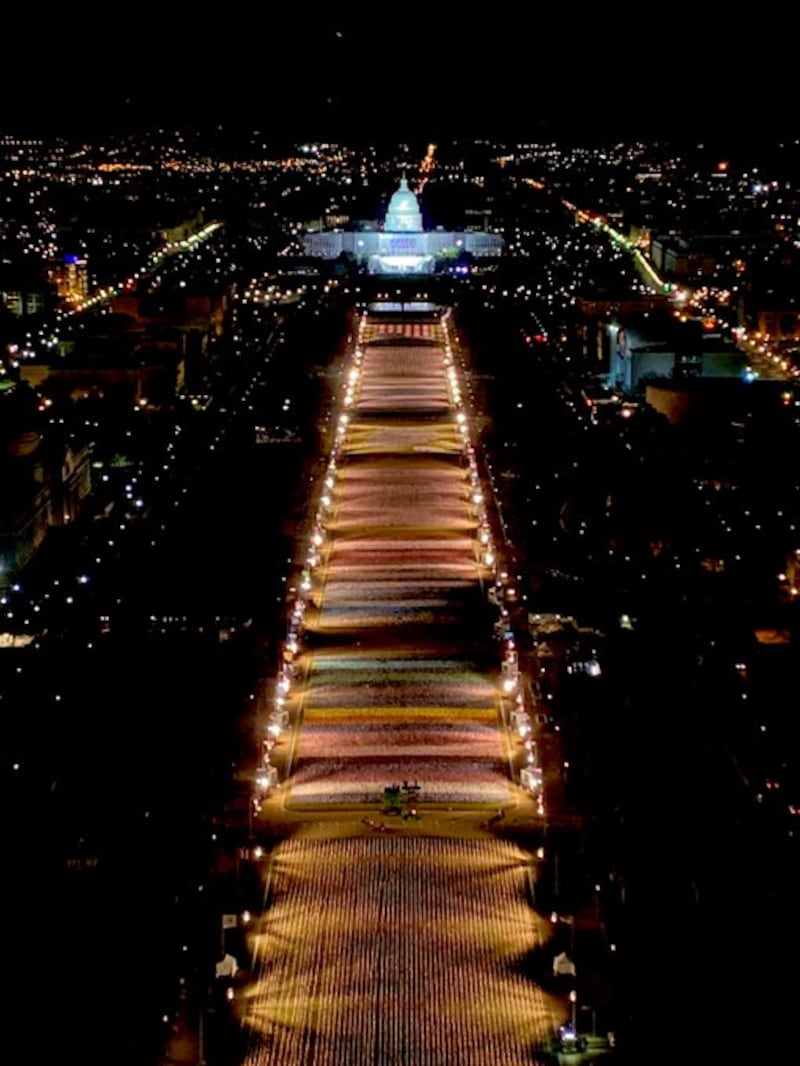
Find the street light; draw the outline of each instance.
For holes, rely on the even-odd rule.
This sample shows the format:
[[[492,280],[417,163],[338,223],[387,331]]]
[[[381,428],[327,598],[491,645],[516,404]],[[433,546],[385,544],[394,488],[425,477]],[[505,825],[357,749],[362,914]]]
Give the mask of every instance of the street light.
[[[574,1032],[577,1034],[577,993],[575,989],[572,989],[569,994],[569,998],[571,1006],[571,1026]]]
[[[575,919],[573,915],[559,915],[557,911],[552,911],[550,917],[551,922],[555,927],[559,923],[569,926],[570,932],[570,954],[574,956],[575,932]]]
[[[588,1004],[581,1005],[580,1010],[585,1011],[591,1011],[591,1033],[592,1037],[596,1037],[597,1033],[596,1016],[596,1011],[594,1007]]]

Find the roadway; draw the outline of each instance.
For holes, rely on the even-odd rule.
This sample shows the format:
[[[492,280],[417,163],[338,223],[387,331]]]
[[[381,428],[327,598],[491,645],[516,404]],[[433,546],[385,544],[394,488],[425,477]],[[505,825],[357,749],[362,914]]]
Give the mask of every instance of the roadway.
[[[431,321],[414,335],[369,315],[362,323],[342,370],[342,403],[331,429],[330,454],[291,611],[286,646],[288,667],[280,673],[273,704],[263,708],[272,727],[268,758],[281,780],[261,801],[259,829],[289,838],[277,844],[269,859],[269,906],[253,938],[253,979],[244,992],[241,1019],[248,1041],[247,1063],[374,1061],[528,1063],[532,1049],[546,1047],[557,1024],[569,1017],[568,1005],[524,959],[546,950],[552,931],[526,900],[535,857],[496,828],[542,829],[541,801],[516,782],[521,742],[506,726],[514,695],[500,684],[504,645],[493,644],[488,590],[497,572],[483,497],[446,322]],[[400,789],[394,814],[383,793],[390,785]]]

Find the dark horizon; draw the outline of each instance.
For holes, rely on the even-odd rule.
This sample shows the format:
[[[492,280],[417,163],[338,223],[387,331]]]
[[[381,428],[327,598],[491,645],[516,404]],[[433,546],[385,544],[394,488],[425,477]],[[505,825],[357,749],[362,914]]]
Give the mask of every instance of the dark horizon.
[[[789,66],[761,51],[733,66],[734,45],[724,44],[728,29],[695,12],[689,27],[669,20],[645,28],[630,18],[623,26],[602,13],[569,18],[548,10],[533,25],[493,9],[495,19],[478,25],[437,17],[357,22],[342,14],[340,21],[309,22],[300,12],[250,20],[232,10],[226,23],[209,28],[190,22],[174,30],[140,15],[98,42],[72,18],[38,43],[35,62],[25,49],[13,50],[4,63],[8,91],[0,116],[0,130],[46,136],[96,136],[169,127],[262,131],[268,138],[352,140],[487,138],[514,141],[563,136],[579,139],[658,139],[731,144],[800,135],[792,107],[795,95]]]
[[[592,147],[622,143],[660,144],[686,153],[701,148],[728,159],[758,155],[765,162],[774,151],[798,151],[800,137],[785,128],[761,123],[749,133],[740,126],[718,127],[710,134],[703,129],[632,119],[625,123],[587,123],[565,116],[542,117],[525,125],[484,129],[472,134],[462,122],[430,123],[421,130],[399,125],[391,129],[365,114],[359,122],[295,118],[291,124],[263,122],[259,116],[238,116],[234,121],[209,109],[199,116],[173,113],[145,102],[138,107],[122,107],[114,116],[90,115],[63,125],[19,111],[12,119],[0,119],[0,136],[31,137],[45,141],[100,142],[173,133],[197,139],[210,150],[243,152],[256,141],[285,150],[304,143],[335,143],[358,149],[373,146],[384,151],[407,143],[418,148],[423,155],[426,143],[461,145],[514,145],[543,143]]]

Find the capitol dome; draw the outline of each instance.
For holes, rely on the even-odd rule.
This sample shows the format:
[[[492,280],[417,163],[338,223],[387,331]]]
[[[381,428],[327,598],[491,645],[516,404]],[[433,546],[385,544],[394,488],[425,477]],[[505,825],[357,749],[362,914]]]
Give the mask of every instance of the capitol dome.
[[[422,232],[422,216],[417,197],[408,185],[407,179],[403,177],[398,188],[392,196],[388,207],[384,226],[384,230],[388,232]]]

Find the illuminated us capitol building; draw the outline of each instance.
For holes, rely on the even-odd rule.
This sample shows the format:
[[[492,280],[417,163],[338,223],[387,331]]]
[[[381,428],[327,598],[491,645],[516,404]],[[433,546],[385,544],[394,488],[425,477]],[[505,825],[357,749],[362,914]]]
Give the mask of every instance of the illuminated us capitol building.
[[[500,257],[504,248],[504,240],[499,234],[477,231],[452,232],[441,230],[424,231],[418,199],[404,176],[391,198],[382,229],[336,230],[308,234],[303,237],[305,255],[332,260],[344,254],[372,274],[432,274],[444,262],[457,260],[462,252],[476,259]]]

